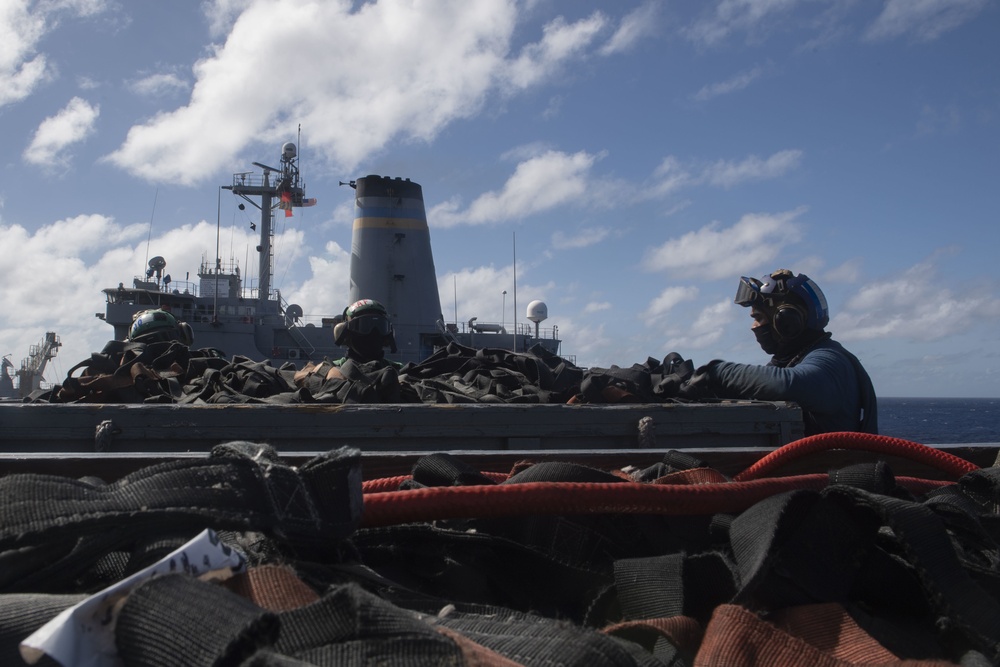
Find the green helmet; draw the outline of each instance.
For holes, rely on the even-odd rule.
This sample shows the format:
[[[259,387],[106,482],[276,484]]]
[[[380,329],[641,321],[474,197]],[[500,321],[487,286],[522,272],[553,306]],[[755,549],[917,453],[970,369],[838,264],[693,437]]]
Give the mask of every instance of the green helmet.
[[[342,322],[334,326],[334,339],[336,344],[350,346],[353,336],[361,336],[366,337],[374,334],[380,337],[382,347],[389,347],[394,353],[396,349],[394,331],[387,310],[381,303],[372,299],[360,299],[343,310]]]
[[[174,340],[178,341],[190,346],[193,338],[190,326],[184,322],[178,322],[172,314],[164,310],[155,309],[138,312],[134,317],[128,336],[128,340],[147,343]]]

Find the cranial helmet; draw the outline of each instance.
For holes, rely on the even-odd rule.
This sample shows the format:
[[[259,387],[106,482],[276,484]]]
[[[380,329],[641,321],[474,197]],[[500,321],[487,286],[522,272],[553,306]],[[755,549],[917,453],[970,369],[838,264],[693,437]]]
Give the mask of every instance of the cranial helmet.
[[[734,300],[736,304],[746,307],[756,306],[769,314],[775,331],[781,338],[788,339],[796,338],[807,329],[821,331],[829,322],[829,312],[826,298],[816,283],[804,274],[796,275],[786,269],[780,269],[761,279],[742,277]]]
[[[345,345],[350,346],[352,338],[374,335],[381,337],[382,347],[389,347],[393,353],[397,351],[394,335],[394,331],[386,309],[381,303],[372,299],[360,299],[343,310],[343,321],[334,326],[334,340],[337,345]]]
[[[176,340],[190,346],[193,341],[193,333],[190,326],[184,322],[180,322],[170,313],[164,310],[155,309],[142,311],[135,315],[128,335],[128,340],[148,343],[155,342]]]

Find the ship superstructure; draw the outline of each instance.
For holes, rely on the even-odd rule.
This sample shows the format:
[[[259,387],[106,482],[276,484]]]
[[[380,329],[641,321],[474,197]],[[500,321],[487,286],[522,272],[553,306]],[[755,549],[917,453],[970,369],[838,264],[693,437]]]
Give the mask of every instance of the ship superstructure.
[[[174,280],[166,270],[166,259],[158,255],[149,260],[145,275],[133,278],[132,284],[103,289],[107,309],[97,315],[113,326],[115,339],[125,339],[135,314],[154,307],[167,310],[192,327],[195,348],[216,348],[227,356],[241,356],[278,365],[342,357],[345,350],[334,343],[332,330],[342,313],[305,321],[302,306],[286,302],[272,283],[274,215],[317,203],[305,197],[305,186],[299,171],[296,144],[284,144],[279,167],[253,162],[262,172],[247,171],[234,174],[232,183],[223,187],[241,200],[240,208],[250,205],[259,210],[258,276],[255,285],[247,285],[238,263],[202,260],[196,282]],[[398,352],[389,357],[402,362],[418,362],[451,341],[475,348],[494,347],[525,351],[536,343],[559,355],[558,328],[538,329],[538,313],[548,314],[540,300],[530,303],[525,316],[536,325],[514,322],[510,331],[503,325],[480,323],[474,316],[467,323],[445,322],[441,308],[421,185],[406,179],[371,175],[349,182],[356,192],[349,285],[345,285],[344,306],[362,298],[374,298],[387,306],[396,334]]]

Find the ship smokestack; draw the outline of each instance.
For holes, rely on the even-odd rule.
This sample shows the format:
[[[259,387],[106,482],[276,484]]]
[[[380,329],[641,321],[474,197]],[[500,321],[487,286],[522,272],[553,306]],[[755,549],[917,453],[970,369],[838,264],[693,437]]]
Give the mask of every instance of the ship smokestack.
[[[390,356],[401,361],[420,361],[433,353],[433,342],[437,335],[437,322],[443,319],[421,186],[407,179],[369,175],[355,181],[355,215],[352,237],[352,253],[350,271],[350,303],[362,298],[372,298],[384,304],[392,320],[399,352]]]

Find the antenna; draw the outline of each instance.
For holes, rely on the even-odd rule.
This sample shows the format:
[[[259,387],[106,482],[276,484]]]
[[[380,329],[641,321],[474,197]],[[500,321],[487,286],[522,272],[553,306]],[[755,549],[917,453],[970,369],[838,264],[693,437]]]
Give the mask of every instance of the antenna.
[[[213,323],[218,322],[218,303],[219,281],[221,270],[220,244],[221,222],[221,193],[222,187],[220,186],[218,190],[217,213],[217,241],[215,271],[215,285],[213,305]]]
[[[151,230],[154,216],[158,193],[158,185],[154,192],[154,201],[149,223],[148,229],[146,254],[144,258],[144,263],[146,263],[148,259],[149,248],[150,244],[151,234]]]
[[[517,311],[516,290],[516,232],[512,232],[513,246],[513,309],[514,317],[513,326],[515,338],[518,330],[516,316]]]

